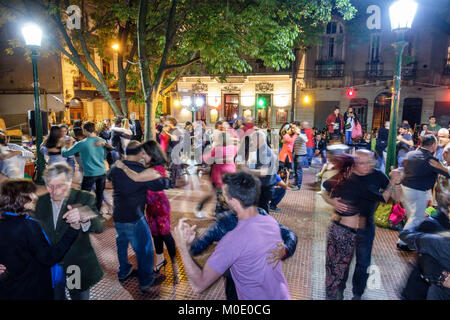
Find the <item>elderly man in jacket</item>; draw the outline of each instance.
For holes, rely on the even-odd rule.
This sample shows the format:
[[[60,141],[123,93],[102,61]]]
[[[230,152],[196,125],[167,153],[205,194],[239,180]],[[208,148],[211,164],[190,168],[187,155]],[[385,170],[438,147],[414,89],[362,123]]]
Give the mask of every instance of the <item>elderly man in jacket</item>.
[[[89,300],[90,288],[102,279],[103,273],[89,238],[89,233],[101,233],[103,229],[103,219],[97,210],[95,197],[89,192],[71,188],[73,173],[72,168],[66,163],[54,163],[45,170],[43,176],[48,192],[38,198],[35,211],[35,217],[41,224],[51,243],[55,244],[60,240],[68,226],[62,219],[67,212],[71,211],[80,215],[82,231],[65,256],[60,264],[60,271],[57,276],[57,284],[55,288],[55,300],[62,300],[66,299],[65,290],[66,286],[72,300]]]

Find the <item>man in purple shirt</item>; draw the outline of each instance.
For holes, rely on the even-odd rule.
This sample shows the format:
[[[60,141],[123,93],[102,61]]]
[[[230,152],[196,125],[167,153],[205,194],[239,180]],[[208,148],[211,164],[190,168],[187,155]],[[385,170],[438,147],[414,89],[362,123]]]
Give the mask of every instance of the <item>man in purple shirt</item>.
[[[272,265],[266,262],[271,250],[276,250],[278,242],[282,241],[278,224],[274,218],[268,215],[260,215],[256,206],[260,188],[260,181],[245,171],[231,174],[226,174],[223,179],[224,184],[223,193],[228,205],[238,215],[238,224],[235,229],[229,232],[222,238],[202,269],[196,265],[189,254],[188,247],[195,237],[194,229],[181,219],[175,230],[176,241],[184,264],[185,270],[196,292],[202,292],[218,279],[229,268],[236,286],[239,300],[286,300],[291,299],[288,286],[280,263]]]

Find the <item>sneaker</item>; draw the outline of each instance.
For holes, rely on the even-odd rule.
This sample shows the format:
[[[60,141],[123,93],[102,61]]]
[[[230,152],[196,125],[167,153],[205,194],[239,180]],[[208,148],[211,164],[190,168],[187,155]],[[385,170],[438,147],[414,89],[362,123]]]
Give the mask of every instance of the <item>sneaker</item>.
[[[137,275],[137,270],[130,268],[130,270],[126,276],[122,278],[119,278],[119,282],[120,280],[121,282],[126,280],[132,277]]]
[[[362,300],[360,295],[354,295],[352,298],[352,300]]]
[[[300,187],[296,186],[290,190],[293,191],[297,191],[301,189]]]
[[[276,212],[280,212],[281,210],[282,209],[278,207],[272,208],[274,207],[269,207],[269,211]]]
[[[166,278],[166,276],[162,274],[158,274],[154,276],[154,280],[153,283],[143,286],[141,286],[139,287],[141,291],[145,293],[148,292],[148,289],[155,287],[161,284]]]
[[[336,300],[343,300],[344,298],[344,294],[343,290],[339,290],[337,291]]]

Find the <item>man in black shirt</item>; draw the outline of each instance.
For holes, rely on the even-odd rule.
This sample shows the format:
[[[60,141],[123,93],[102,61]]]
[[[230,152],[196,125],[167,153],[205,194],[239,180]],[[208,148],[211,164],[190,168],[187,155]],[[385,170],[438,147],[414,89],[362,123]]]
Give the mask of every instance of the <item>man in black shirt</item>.
[[[433,156],[438,145],[435,135],[425,135],[421,137],[421,146],[418,150],[409,152],[406,156],[403,162],[404,170],[404,177],[402,181],[403,201],[408,219],[404,229],[408,229],[413,224],[420,224],[425,218],[425,211],[429,200],[431,200],[431,190],[435,184],[439,173],[450,178],[449,172],[433,167],[430,163],[431,160],[439,161]],[[399,249],[408,251],[408,247],[404,242],[399,239],[397,246]]]
[[[135,252],[138,264],[138,274],[139,286],[142,291],[146,291],[150,287],[161,283],[164,279],[154,275],[153,266],[153,249],[152,240],[149,227],[144,216],[144,212],[147,190],[158,191],[169,188],[169,180],[165,178],[161,178],[159,174],[155,172],[154,180],[146,182],[135,182],[128,177],[123,170],[118,168],[114,165],[108,173],[107,177],[112,182],[114,189],[113,197],[114,201],[113,219],[117,234],[116,240],[119,263],[119,269],[118,274],[119,280],[126,280],[132,273],[132,266],[128,261],[128,244],[130,243]],[[141,144],[136,141],[131,141],[128,145],[126,150],[127,156],[123,162],[131,169],[136,172],[141,172],[146,169],[140,162],[144,156],[144,151]]]

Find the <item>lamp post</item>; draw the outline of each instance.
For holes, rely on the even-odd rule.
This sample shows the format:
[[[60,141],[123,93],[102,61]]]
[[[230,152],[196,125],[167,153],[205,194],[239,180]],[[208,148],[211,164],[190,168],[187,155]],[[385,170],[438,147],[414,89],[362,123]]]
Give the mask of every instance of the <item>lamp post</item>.
[[[25,40],[26,45],[31,49],[31,56],[33,71],[34,97],[35,118],[36,140],[36,144],[37,166],[36,181],[34,181],[38,184],[43,184],[42,174],[45,168],[45,162],[44,157],[40,150],[41,145],[43,140],[43,131],[41,118],[40,105],[40,96],[38,80],[38,76],[37,61],[38,57],[37,50],[41,45],[42,33],[41,29],[37,25],[33,24],[26,24],[22,29],[22,34]]]
[[[394,90],[391,104],[390,121],[390,127],[388,139],[388,144],[386,164],[386,174],[390,174],[390,168],[395,165],[396,151],[397,123],[398,112],[400,97],[401,78],[402,56],[404,49],[408,43],[404,40],[404,33],[410,29],[417,9],[417,4],[412,0],[399,0],[392,4],[389,9],[391,24],[391,30],[401,36],[399,41],[392,44],[395,50],[396,58],[396,67],[394,77]]]
[[[195,120],[194,117],[194,113],[198,111],[204,106],[205,102],[204,98],[202,97],[196,97],[195,99],[191,99],[191,97],[190,96],[186,96],[182,99],[181,103],[185,109],[191,112],[192,114],[192,124]]]

